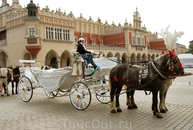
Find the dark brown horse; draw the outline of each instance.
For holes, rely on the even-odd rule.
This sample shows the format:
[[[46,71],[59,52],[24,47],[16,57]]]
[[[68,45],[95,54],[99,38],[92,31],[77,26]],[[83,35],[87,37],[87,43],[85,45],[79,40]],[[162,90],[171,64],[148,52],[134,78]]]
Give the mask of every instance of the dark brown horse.
[[[171,80],[170,79],[174,78],[178,75],[182,75],[184,74],[184,70],[181,63],[178,58],[173,51],[168,53],[160,56],[153,61],[150,61],[146,67],[145,68],[135,67],[134,67],[124,64],[119,65],[113,68],[110,72],[109,78],[110,88],[110,99],[111,103],[110,105],[111,109],[111,113],[115,113],[116,112],[115,107],[117,108],[117,112],[121,112],[122,111],[119,104],[119,95],[122,89],[122,86],[125,85],[127,86],[127,96],[128,100],[133,98],[133,102],[132,107],[137,108],[137,106],[134,101],[133,94],[134,96],[134,90],[148,90],[152,92],[152,108],[153,114],[157,116],[158,118],[162,118],[161,114],[159,113],[157,105],[158,103],[157,95],[159,90],[162,94],[163,100],[166,95],[168,85]],[[116,97],[116,103],[114,99]],[[132,106],[128,106],[129,109]]]
[[[16,87],[15,88],[15,94],[19,94],[18,93],[17,89],[20,76],[20,74],[19,67],[15,67],[17,68],[13,68],[13,80],[11,81],[12,83],[12,96],[14,93],[14,82]]]

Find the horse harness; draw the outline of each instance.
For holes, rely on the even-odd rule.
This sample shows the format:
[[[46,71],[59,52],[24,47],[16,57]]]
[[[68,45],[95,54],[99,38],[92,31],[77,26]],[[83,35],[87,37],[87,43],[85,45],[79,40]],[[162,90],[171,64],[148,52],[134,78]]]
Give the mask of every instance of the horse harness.
[[[168,77],[164,76],[157,68],[154,62],[152,61],[150,61],[150,64],[148,66],[144,67],[137,66],[133,66],[131,67],[140,68],[138,77],[138,81],[139,87],[138,87],[135,89],[130,89],[125,92],[124,93],[131,91],[131,90],[135,90],[145,87],[147,85],[155,79],[156,79],[159,74],[164,80],[168,79]],[[148,70],[150,67],[153,71],[155,75],[152,79],[145,84],[142,85],[141,83],[142,79],[146,79],[148,75]],[[118,81],[117,76],[117,72],[120,65],[118,65],[117,70],[116,68],[114,80],[117,82]],[[129,82],[128,78],[128,74],[129,68],[132,66],[129,66],[127,67],[126,76],[123,77],[128,80],[126,81]],[[148,90],[144,90],[146,95],[150,95],[151,94],[151,90],[148,94],[147,91]],[[120,93],[120,94],[124,94],[122,93]]]

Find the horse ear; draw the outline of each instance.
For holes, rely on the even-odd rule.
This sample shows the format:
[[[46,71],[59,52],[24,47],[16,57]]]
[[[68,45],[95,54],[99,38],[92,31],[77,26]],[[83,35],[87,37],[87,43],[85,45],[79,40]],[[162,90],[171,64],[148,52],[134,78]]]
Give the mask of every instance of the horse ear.
[[[170,56],[175,56],[174,50],[172,50],[172,53],[169,49],[168,53],[169,51]]]
[[[165,54],[164,50],[163,52],[162,50],[162,54]]]

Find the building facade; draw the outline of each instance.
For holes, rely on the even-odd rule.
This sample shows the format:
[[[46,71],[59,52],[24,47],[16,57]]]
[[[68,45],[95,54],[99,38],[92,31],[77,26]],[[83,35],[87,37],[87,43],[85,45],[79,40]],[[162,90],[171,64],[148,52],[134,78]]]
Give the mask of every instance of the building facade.
[[[65,12],[61,12],[61,9],[54,11],[55,10],[50,11],[49,7],[47,6],[41,10],[40,9],[39,5],[35,5],[32,0],[30,2],[27,6],[27,8],[22,8],[19,4],[19,0],[13,0],[11,7],[7,2],[7,0],[2,0],[2,4],[0,8],[0,67],[7,67],[11,66],[14,67],[19,65],[18,59],[23,59],[27,60],[34,59],[42,65],[52,65],[56,67],[60,67],[71,66],[72,62],[71,51],[76,50],[76,46],[77,40],[81,37],[85,39],[86,47],[88,50],[92,50],[96,53],[100,52],[99,53],[106,57],[116,57],[123,62],[127,62],[144,61],[149,59],[150,57],[155,58],[161,54],[161,49],[151,48],[152,44],[158,41],[157,33],[153,34],[147,31],[146,27],[142,25],[142,21],[137,8],[133,15],[133,24],[129,24],[126,19],[123,27],[119,24],[118,26],[113,23],[109,24],[108,22],[102,23],[100,19],[94,22],[91,17],[87,20],[80,13],[80,17],[75,18],[72,12],[68,14]]]

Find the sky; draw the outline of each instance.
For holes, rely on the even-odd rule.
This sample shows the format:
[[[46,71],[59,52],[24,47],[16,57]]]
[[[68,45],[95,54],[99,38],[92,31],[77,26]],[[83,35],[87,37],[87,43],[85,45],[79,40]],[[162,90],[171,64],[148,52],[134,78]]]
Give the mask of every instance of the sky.
[[[137,9],[140,14],[142,22],[142,26],[146,26],[147,30],[153,33],[157,32],[160,33],[162,28],[164,30],[169,26],[169,30],[172,34],[175,30],[178,31],[183,31],[184,35],[179,38],[177,42],[184,45],[188,48],[189,42],[193,40],[193,24],[192,20],[193,20],[192,16],[193,14],[191,9],[192,7],[192,0],[134,0],[95,0],[97,1],[91,0],[33,0],[34,3],[39,5],[41,9],[47,6],[52,10],[57,10],[60,8],[62,12],[70,13],[71,10],[75,17],[75,18],[80,17],[81,12],[85,19],[89,20],[90,15],[94,22],[100,18],[102,23],[108,22],[110,25],[114,22],[117,26],[119,23],[123,26],[125,22],[125,19],[127,19],[127,22],[133,24],[133,14]],[[30,0],[19,0],[19,4],[23,7],[26,7]],[[12,6],[12,0],[7,0],[8,4]],[[2,4],[2,0],[0,0],[0,5]],[[158,35],[159,38],[162,38],[161,35]]]

